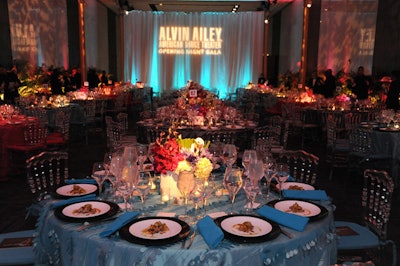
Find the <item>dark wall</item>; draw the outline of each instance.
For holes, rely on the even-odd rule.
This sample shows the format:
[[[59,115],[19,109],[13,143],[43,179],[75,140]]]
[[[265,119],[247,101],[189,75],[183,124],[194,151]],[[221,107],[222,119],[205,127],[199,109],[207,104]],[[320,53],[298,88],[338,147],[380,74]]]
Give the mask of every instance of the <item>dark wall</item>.
[[[12,58],[11,39],[10,26],[9,22],[8,7],[8,2],[7,0],[0,1],[0,56],[0,65],[2,65],[8,68],[12,65]]]
[[[118,78],[117,67],[118,58],[117,47],[117,33],[116,35],[117,30],[117,26],[116,22],[118,18],[117,18],[115,13],[108,9],[108,14],[107,12],[108,20],[107,18],[108,24],[108,44],[109,66],[109,73],[113,74],[116,80]]]
[[[321,13],[320,14],[321,6],[321,0],[314,0],[312,3],[312,7],[310,8],[309,19],[308,37],[307,44],[308,42],[307,49],[307,59],[306,74],[308,78],[312,72],[318,68],[318,60],[319,38],[320,25]]]
[[[383,0],[379,1],[377,20],[375,39],[375,43],[373,61],[373,68],[372,70],[374,75],[378,75],[390,73],[393,70],[400,70],[400,18],[399,14],[400,6],[400,1],[396,0]]]

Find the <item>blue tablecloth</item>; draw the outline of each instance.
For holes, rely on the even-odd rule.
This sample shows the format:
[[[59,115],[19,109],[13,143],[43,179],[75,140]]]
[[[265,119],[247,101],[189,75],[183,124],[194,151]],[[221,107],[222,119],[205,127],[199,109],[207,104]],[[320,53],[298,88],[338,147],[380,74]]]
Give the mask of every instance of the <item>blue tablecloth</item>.
[[[309,223],[302,233],[288,228],[283,228],[293,235],[292,240],[282,234],[272,241],[254,244],[241,244],[224,239],[216,249],[211,249],[200,235],[196,236],[191,249],[181,249],[181,241],[167,246],[152,246],[148,247],[128,242],[115,234],[107,238],[103,238],[98,235],[112,222],[105,222],[82,231],[76,231],[81,224],[65,222],[55,217],[53,210],[46,209],[39,219],[37,230],[38,236],[35,240],[36,264],[75,265],[79,266],[87,265],[226,265],[330,265],[336,262],[336,237],[333,222],[333,213],[330,202],[318,202],[326,207],[329,211],[328,216],[321,220]],[[146,203],[147,211],[154,215],[160,212],[173,212],[178,215],[184,213],[184,207],[168,203],[161,203],[160,194],[150,195]],[[211,198],[207,210],[208,215],[219,211],[229,212],[230,204],[227,195],[217,198]],[[235,207],[237,211],[243,211],[246,199],[242,189],[237,196]]]

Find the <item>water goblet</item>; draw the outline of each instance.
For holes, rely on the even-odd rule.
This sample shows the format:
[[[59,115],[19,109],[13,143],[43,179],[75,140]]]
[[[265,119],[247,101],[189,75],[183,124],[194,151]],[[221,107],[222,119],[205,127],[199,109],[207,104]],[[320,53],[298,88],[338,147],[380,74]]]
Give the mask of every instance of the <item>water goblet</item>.
[[[184,216],[183,214],[178,217],[182,220],[189,220],[189,217],[187,213],[187,207],[189,194],[193,189],[195,185],[195,180],[194,171],[181,171],[178,176],[177,187],[181,194],[184,200],[185,210]]]
[[[244,190],[247,198],[248,199],[248,203],[246,205],[245,209],[246,213],[252,213],[254,208],[254,203],[256,198],[259,193],[260,195],[260,189],[258,185],[259,184],[255,184],[249,179],[245,179],[243,187]]]
[[[241,169],[237,167],[232,167],[227,169],[225,174],[223,183],[229,194],[231,203],[231,212],[229,213],[234,214],[233,209],[236,195],[241,188],[242,186],[242,173],[243,175],[242,169]]]
[[[141,144],[137,144],[136,147],[138,158],[139,166],[139,170],[142,171],[143,171],[143,166],[145,161],[147,160],[148,156],[148,149],[146,145]]]
[[[279,184],[280,198],[281,200],[283,197],[282,190],[283,185],[287,180],[289,176],[289,168],[287,164],[285,163],[276,163],[275,168],[275,178]]]
[[[253,185],[257,185],[259,181],[264,175],[264,165],[262,161],[252,161],[254,162],[250,162],[248,169],[248,176]]]
[[[235,145],[231,144],[225,144],[223,147],[223,158],[227,167],[228,168],[232,168],[233,164],[236,162],[237,158],[237,148]]]
[[[103,183],[106,177],[106,170],[105,170],[103,162],[96,162],[93,164],[92,173],[92,177],[96,182],[98,185],[99,193],[98,191],[98,196],[101,200],[102,197]]]
[[[202,216],[198,214],[198,210],[199,204],[203,199],[205,195],[204,196],[205,186],[205,182],[202,180],[196,179],[195,181],[195,185],[189,194],[189,199],[193,202],[194,206],[194,216],[191,222],[193,224],[195,224],[198,220],[202,218]]]
[[[248,150],[244,150],[242,158],[242,167],[243,165],[245,172],[244,170],[244,175],[248,175],[249,174],[248,169],[250,163],[256,161],[257,161],[257,151],[255,150],[250,150],[246,149]]]
[[[133,190],[133,186],[132,182],[128,180],[121,179],[117,181],[117,189],[118,193],[122,196],[124,204],[124,210],[127,211],[128,211],[128,200],[132,195]]]
[[[145,202],[150,191],[151,187],[151,176],[149,172],[139,172],[138,177],[137,183],[135,184],[134,189],[139,192],[142,205],[142,216],[145,216]]]

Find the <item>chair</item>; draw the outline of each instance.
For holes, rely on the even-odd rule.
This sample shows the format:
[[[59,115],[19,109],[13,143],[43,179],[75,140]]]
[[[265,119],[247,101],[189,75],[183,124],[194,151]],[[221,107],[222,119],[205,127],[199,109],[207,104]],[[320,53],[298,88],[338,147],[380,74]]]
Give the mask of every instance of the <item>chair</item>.
[[[349,112],[351,113],[346,113],[344,116],[344,123],[346,135],[350,136],[352,133],[358,126],[361,122],[361,113],[359,112]]]
[[[65,180],[68,179],[69,174],[68,161],[68,152],[52,151],[45,151],[47,152],[42,152],[27,159],[26,164],[27,179],[30,190],[33,196],[33,203],[29,211],[28,215],[30,214],[37,215],[42,207],[41,203],[55,188],[64,183]]]
[[[119,122],[117,122],[111,119],[106,117],[106,126],[107,144],[107,148],[111,150],[113,150],[125,144],[133,144],[137,142],[136,136],[132,136],[126,135],[126,130],[124,127],[123,123]]]
[[[10,244],[11,242],[18,241],[17,244],[10,247],[4,248],[0,248],[0,265],[33,265],[35,258],[33,247],[33,243],[32,242],[35,235],[35,230],[24,230],[20,231],[12,232],[0,234],[0,243],[8,240]],[[15,246],[20,242],[21,246]]]
[[[123,130],[122,134],[125,135],[129,134],[128,133],[129,127],[128,118],[128,114],[126,113],[118,113],[117,116],[117,121],[120,122]]]
[[[251,142],[252,148],[260,152],[268,151],[274,153],[278,153],[285,149],[285,145],[281,138],[281,133],[282,131],[280,126],[271,126],[267,125],[262,127],[255,128],[253,133]]]
[[[278,157],[277,161],[287,163],[289,167],[289,172],[292,177],[298,182],[306,183],[307,184],[314,185],[316,181],[317,177],[318,170],[319,158],[311,153],[308,153],[303,150],[287,150],[280,153]]]
[[[55,125],[53,129],[46,138],[46,144],[48,149],[53,150],[57,150],[65,148],[68,141],[70,137],[70,124],[71,110],[68,106],[63,108],[55,108]]]
[[[211,143],[220,142],[227,144],[235,144],[237,139],[237,132],[233,130],[223,130],[221,131],[217,130],[213,131],[211,130],[205,132],[203,137],[205,141],[206,140],[210,141]]]
[[[46,109],[39,107],[26,107],[23,112],[24,112],[26,116],[29,116],[38,118],[39,122],[42,126],[47,128],[49,124],[49,118]]]
[[[390,155],[377,153],[373,151],[372,146],[371,129],[367,128],[357,127],[350,136],[350,144],[351,150],[348,157],[349,161],[349,168],[357,170],[361,169],[361,174],[366,168],[371,168],[389,171],[392,164],[392,159]]]
[[[391,210],[391,202],[394,189],[394,183],[392,179],[386,171],[381,171],[373,169],[366,169],[364,172],[364,182],[361,199],[363,211],[363,225],[346,221],[335,221],[335,225],[338,236],[338,260],[341,262],[357,260],[367,261],[372,260],[379,265],[390,265],[383,262],[382,248],[392,245],[392,265],[396,265],[397,259],[395,242],[387,239],[387,227]]]
[[[11,162],[11,167],[17,170],[21,170],[25,167],[25,163],[26,159],[27,159],[33,155],[45,150],[46,146],[47,128],[42,127],[39,123],[30,123],[25,126],[23,130],[24,138],[24,142],[20,144],[10,145],[6,146],[8,154],[10,158],[9,162]]]
[[[342,128],[338,126],[338,121],[332,116],[328,116],[326,122],[327,146],[327,155],[326,160],[328,163],[330,168],[329,175],[329,180],[331,180],[333,176],[334,170],[336,168],[346,168],[348,165],[348,155],[351,149],[350,146],[350,142],[348,138],[343,138],[342,132],[343,132]]]

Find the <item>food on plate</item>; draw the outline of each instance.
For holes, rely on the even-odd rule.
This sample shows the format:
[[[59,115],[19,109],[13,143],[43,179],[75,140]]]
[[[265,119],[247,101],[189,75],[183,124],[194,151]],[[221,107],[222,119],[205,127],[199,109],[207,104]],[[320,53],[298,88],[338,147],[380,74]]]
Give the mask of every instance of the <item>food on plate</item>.
[[[163,234],[169,231],[170,230],[166,224],[159,221],[158,221],[153,224],[152,224],[143,230],[142,232],[147,235],[162,234]]]
[[[297,213],[301,213],[305,211],[298,203],[295,203],[289,207],[290,212]]]
[[[96,208],[93,208],[92,204],[86,204],[77,209],[73,210],[73,214],[77,215],[80,214],[91,215],[95,214],[100,213],[100,209]]]
[[[243,232],[248,233],[253,233],[254,231],[253,232],[254,227],[252,223],[248,221],[246,221],[240,224],[235,224],[234,227],[236,229]]]
[[[69,193],[74,195],[79,194],[83,194],[87,192],[85,189],[78,185],[74,184],[72,188],[73,189],[69,191]]]
[[[301,186],[297,185],[292,185],[288,186],[288,189],[291,190],[303,190],[305,189]]]

